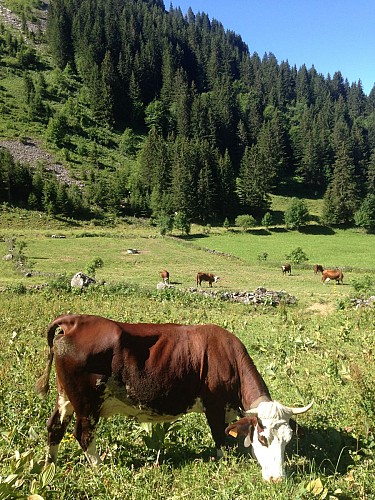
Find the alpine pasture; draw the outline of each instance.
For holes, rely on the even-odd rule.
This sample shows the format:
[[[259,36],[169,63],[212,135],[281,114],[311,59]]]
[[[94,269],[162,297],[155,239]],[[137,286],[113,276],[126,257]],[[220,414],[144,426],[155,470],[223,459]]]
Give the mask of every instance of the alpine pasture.
[[[14,238],[24,257],[24,265],[32,270],[28,278],[16,270],[13,262],[1,259],[0,400],[0,498],[24,498],[33,494],[43,498],[158,499],[184,498],[205,499],[375,498],[374,465],[375,374],[374,347],[375,319],[373,306],[355,308],[350,300],[358,294],[354,284],[366,279],[370,289],[375,269],[374,236],[348,230],[326,234],[256,229],[247,233],[214,228],[208,232],[194,225],[190,237],[160,237],[155,227],[134,221],[103,227],[60,222],[41,214],[38,221],[25,213],[2,216],[0,249],[2,257],[9,252],[9,239]],[[315,399],[314,408],[297,419],[304,431],[302,438],[294,436],[286,451],[287,479],[278,485],[262,482],[260,466],[239,446],[229,447],[220,461],[212,461],[213,441],[203,415],[189,414],[170,427],[151,428],[120,416],[100,421],[97,440],[104,463],[99,469],[91,469],[73,436],[71,426],[61,445],[56,469],[42,470],[46,441],[45,423],[53,407],[56,394],[53,386],[46,400],[37,398],[34,385],[46,361],[46,326],[58,315],[69,312],[95,314],[130,322],[216,323],[235,333],[245,344],[275,399],[291,406],[302,406]],[[261,287],[272,290],[282,290],[298,299],[297,305],[241,304],[193,291],[197,271],[212,272],[222,278],[212,286],[216,292],[252,290]],[[97,257],[102,260],[104,266],[94,269],[96,284],[83,291],[69,289],[70,277],[78,271],[85,271]],[[344,273],[344,285],[322,284],[320,275],[314,275],[312,265],[340,266]],[[283,276],[281,270],[286,255],[300,246],[309,258],[307,262],[292,265],[292,276]],[[172,288],[156,290],[162,269],[168,269]],[[128,248],[137,249],[138,253],[128,254]],[[266,260],[257,257],[266,253]],[[208,291],[207,282],[201,288]]]

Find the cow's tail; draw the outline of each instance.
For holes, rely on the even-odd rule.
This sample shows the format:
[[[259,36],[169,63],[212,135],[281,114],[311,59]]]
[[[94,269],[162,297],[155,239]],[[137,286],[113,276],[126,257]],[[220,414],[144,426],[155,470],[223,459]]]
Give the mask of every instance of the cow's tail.
[[[47,338],[49,349],[49,351],[46,365],[42,374],[37,380],[35,386],[37,393],[43,397],[47,395],[49,388],[49,379],[51,371],[54,356],[53,345],[56,330],[60,326],[55,320],[49,327],[47,333]]]

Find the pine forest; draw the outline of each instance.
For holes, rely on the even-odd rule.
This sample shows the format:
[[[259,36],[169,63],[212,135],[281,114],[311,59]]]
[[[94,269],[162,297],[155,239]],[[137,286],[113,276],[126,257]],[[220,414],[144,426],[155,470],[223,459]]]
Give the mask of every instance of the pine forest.
[[[325,77],[315,68],[289,66],[288,61],[279,62],[272,53],[261,55],[250,51],[239,34],[226,30],[221,22],[190,10],[185,15],[171,4],[167,9],[162,0],[51,0],[48,4],[47,30],[31,37],[36,46],[27,43],[2,24],[0,30],[0,68],[8,65],[22,80],[23,120],[39,123],[43,141],[63,153],[67,167],[77,151],[92,162],[73,175],[81,182],[68,185],[46,177],[44,171],[17,164],[6,149],[0,149],[0,201],[77,216],[84,216],[99,210],[125,215],[159,218],[182,211],[189,220],[205,224],[221,224],[242,214],[250,214],[259,221],[271,208],[271,193],[324,199],[322,223],[327,225],[360,226],[373,230],[375,221],[375,88],[366,96],[360,81],[349,83],[340,71]],[[97,153],[102,146],[116,151],[116,162],[99,162]],[[0,92],[2,110],[9,113],[4,96]]]

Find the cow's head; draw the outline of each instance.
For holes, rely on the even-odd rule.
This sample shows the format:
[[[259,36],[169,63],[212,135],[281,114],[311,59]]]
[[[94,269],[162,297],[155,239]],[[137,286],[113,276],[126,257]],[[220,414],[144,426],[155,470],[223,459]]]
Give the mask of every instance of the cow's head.
[[[220,277],[215,275],[214,277],[214,281],[215,283],[219,281],[220,279]]]
[[[284,453],[286,445],[291,439],[292,435],[292,430],[289,424],[289,420],[292,415],[304,413],[310,409],[313,403],[301,408],[292,408],[285,406],[278,402],[274,401],[260,403],[258,407],[244,412],[245,416],[233,424],[227,427],[226,434],[245,436],[244,445],[247,447],[251,445],[255,456],[262,468],[262,476],[264,480],[278,482],[285,476],[284,463]]]

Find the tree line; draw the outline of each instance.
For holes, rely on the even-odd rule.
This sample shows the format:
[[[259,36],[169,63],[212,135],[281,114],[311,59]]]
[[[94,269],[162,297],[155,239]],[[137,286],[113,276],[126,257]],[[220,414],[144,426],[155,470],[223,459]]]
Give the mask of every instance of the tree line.
[[[51,0],[48,13],[48,46],[56,66],[64,74],[74,75],[85,90],[75,97],[77,106],[73,109],[79,114],[78,103],[88,107],[95,120],[104,127],[121,132],[126,156],[133,159],[132,167],[101,176],[95,172],[96,179],[88,188],[99,203],[137,215],[158,216],[183,210],[189,218],[203,223],[218,222],[247,213],[260,217],[271,208],[270,194],[285,186],[286,191],[292,177],[304,185],[306,193],[325,198],[323,218],[326,224],[352,224],[357,211],[372,205],[371,199],[375,194],[375,88],[366,96],[360,81],[349,83],[340,72],[325,77],[314,68],[292,66],[286,61],[279,63],[274,55],[252,53],[238,34],[224,29],[222,23],[202,13],[194,14],[190,8],[185,16],[171,4],[167,12],[162,0]],[[71,129],[83,135],[82,123],[60,113],[48,118],[48,137],[58,145],[64,145],[63,136]],[[140,151],[130,152],[131,131],[142,132],[146,137]],[[110,187],[116,192],[105,201]],[[34,104],[36,92],[30,91],[30,99]],[[67,102],[74,96],[65,89]],[[43,88],[40,82],[35,82],[35,89]],[[103,193],[92,187],[103,186]]]

